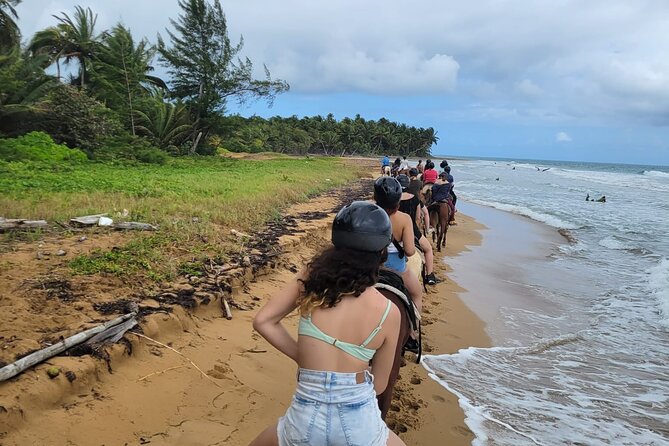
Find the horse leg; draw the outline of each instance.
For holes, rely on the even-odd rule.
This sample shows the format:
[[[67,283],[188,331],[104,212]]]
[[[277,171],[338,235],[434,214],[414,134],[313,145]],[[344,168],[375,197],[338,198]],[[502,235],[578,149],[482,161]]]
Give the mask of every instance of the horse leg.
[[[445,247],[446,238],[446,234],[448,230],[449,221],[450,217],[450,209],[447,203],[440,206],[440,224],[441,232],[439,240],[441,246]]]

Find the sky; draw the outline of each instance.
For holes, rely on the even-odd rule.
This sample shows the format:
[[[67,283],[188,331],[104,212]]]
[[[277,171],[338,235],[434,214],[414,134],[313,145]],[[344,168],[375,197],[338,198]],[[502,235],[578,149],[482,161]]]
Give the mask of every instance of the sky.
[[[245,55],[261,70],[264,62],[274,77],[289,81],[290,91],[278,97],[270,109],[264,101],[241,106],[231,103],[227,111],[248,116],[300,116],[333,113],[337,119],[358,114],[371,120],[382,117],[415,126],[436,128],[439,140],[432,154],[669,165],[669,3],[665,0],[534,0],[480,0],[476,1],[426,0],[401,1],[395,0],[227,0],[222,2],[233,42],[243,35]],[[97,13],[100,32],[121,21],[138,37],[146,37],[153,43],[180,11],[176,0],[26,0],[17,8],[25,41],[36,31],[55,23],[52,14],[71,13],[77,3]]]

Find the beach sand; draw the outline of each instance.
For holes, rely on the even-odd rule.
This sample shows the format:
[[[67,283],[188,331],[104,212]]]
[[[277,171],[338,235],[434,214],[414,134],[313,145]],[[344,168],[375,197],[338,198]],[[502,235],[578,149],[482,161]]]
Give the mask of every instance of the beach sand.
[[[0,386],[0,445],[47,444],[133,444],[244,445],[285,412],[295,387],[295,364],[275,350],[251,328],[251,321],[258,308],[275,293],[318,251],[329,243],[329,226],[334,214],[328,213],[312,220],[299,219],[306,214],[335,209],[346,196],[330,193],[292,207],[286,213],[296,218],[297,232],[280,237],[281,255],[259,271],[245,270],[234,278],[233,320],[224,319],[218,300],[199,306],[191,312],[179,307],[149,315],[142,324],[143,333],[174,350],[131,334],[126,335],[128,341],[109,348],[107,362],[87,356],[54,358]],[[466,427],[455,397],[429,378],[422,367],[411,362],[407,354],[407,364],[402,368],[395,403],[387,421],[409,445],[469,445],[473,437]],[[425,298],[424,344],[426,353],[450,353],[466,347],[490,345],[482,323],[456,296],[462,290],[447,278],[448,265],[438,261],[437,275],[447,280],[432,288]],[[480,225],[470,218],[459,214],[459,225],[451,228],[444,254],[447,259],[481,242]],[[47,378],[46,369],[52,366],[60,367],[61,374],[54,379]],[[297,316],[287,318],[289,329],[296,333]],[[156,304],[145,300],[144,305]]]

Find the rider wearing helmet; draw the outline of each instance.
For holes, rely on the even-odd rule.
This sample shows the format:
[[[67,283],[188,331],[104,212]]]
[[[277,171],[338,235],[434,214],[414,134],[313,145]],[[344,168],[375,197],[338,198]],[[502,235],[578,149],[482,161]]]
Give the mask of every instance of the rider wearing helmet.
[[[422,233],[417,222],[417,218],[422,216],[424,206],[419,197],[409,192],[410,179],[405,175],[399,175],[397,179],[401,186],[403,191],[400,203],[399,210],[404,213],[409,215],[412,219],[414,235],[418,242],[421,249],[424,254],[427,277],[425,279],[426,283],[430,285],[435,285],[437,280],[434,274],[434,257],[432,247],[430,243]]]
[[[415,254],[415,246],[413,224],[410,216],[398,210],[402,195],[402,187],[396,179],[389,177],[380,177],[374,183],[374,201],[389,214],[392,225],[393,240],[388,246],[388,259],[384,265],[400,274],[408,290],[415,305],[420,312],[422,308],[422,290],[417,276],[407,269],[407,257]]]
[[[332,246],[314,257],[305,270],[291,281],[283,290],[271,298],[254,318],[253,327],[275,347],[298,364],[296,394],[284,417],[264,431],[252,442],[251,446],[295,444],[297,439],[309,438],[309,444],[326,444],[405,445],[382,421],[375,397],[386,390],[396,354],[401,315],[398,308],[374,288],[392,236],[390,219],[384,210],[370,202],[354,202],[339,211],[332,225]],[[299,309],[300,317],[297,341],[280,322],[295,309]]]

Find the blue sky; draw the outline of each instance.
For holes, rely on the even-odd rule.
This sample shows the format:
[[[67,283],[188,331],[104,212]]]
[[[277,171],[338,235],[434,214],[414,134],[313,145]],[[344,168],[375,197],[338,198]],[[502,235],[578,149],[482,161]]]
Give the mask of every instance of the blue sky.
[[[226,0],[223,4],[233,40],[243,33],[247,54],[260,69],[265,62],[273,76],[289,81],[292,91],[277,98],[271,110],[262,101],[239,108],[231,103],[228,110],[246,115],[307,115],[332,113],[338,118],[357,114],[374,119],[382,116],[412,125],[435,128],[440,138],[432,153],[454,155],[615,162],[669,165],[669,32],[669,7],[665,0],[605,1],[558,0],[529,2],[518,0],[481,0],[474,2],[435,0],[396,1],[310,0]],[[74,5],[90,6],[99,16],[100,31],[122,20],[138,37],[145,36],[153,41],[179,12],[176,0],[26,0],[18,8],[25,40],[35,31],[54,23],[53,14],[72,11]]]

